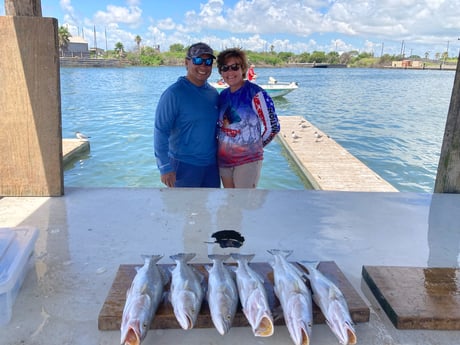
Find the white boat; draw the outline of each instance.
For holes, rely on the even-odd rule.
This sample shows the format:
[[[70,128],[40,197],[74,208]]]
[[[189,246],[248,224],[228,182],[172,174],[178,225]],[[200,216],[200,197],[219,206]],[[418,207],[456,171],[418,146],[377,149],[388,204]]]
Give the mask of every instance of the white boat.
[[[298,88],[297,82],[280,82],[273,78],[274,77],[269,77],[269,80],[267,84],[257,84],[260,86],[267,92],[271,98],[284,96],[289,93]],[[229,86],[225,83],[215,82],[211,82],[210,84],[217,89],[219,93],[223,90]]]

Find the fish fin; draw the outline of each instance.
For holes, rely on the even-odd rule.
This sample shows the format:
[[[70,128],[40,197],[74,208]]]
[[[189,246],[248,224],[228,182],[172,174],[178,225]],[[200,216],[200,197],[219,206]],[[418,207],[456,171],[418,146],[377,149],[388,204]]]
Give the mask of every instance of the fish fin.
[[[302,270],[304,271],[303,274],[305,276],[309,279],[310,279],[311,271],[313,269],[318,270],[318,268],[320,261],[312,261],[302,260],[298,262],[298,265],[301,266]]]
[[[142,286],[141,285],[140,292],[141,294],[145,294],[148,290],[148,285],[146,281]],[[147,295],[148,297],[148,294]]]
[[[300,278],[304,278],[304,277],[306,274],[304,270],[300,268],[298,263],[290,263],[290,264],[293,269],[293,271],[297,273],[297,274]]]
[[[271,249],[267,252],[273,255],[281,255],[281,256],[286,258],[290,256],[293,252],[292,250],[287,250],[275,249]]]
[[[158,267],[163,284],[163,286],[167,285],[169,282],[171,278],[172,272],[171,267],[166,268],[162,267]]]
[[[211,260],[223,261],[223,262],[227,260],[230,256],[229,254],[209,254],[208,257]]]
[[[328,293],[329,299],[334,300],[338,298],[337,293],[337,288],[336,290],[335,286],[330,286],[328,290],[329,290]]]
[[[163,258],[164,255],[160,254],[146,255],[148,254],[142,254],[141,256],[144,261],[145,262],[143,263],[148,262],[151,264],[156,264],[159,260]]]
[[[231,253],[230,255],[233,259],[237,261],[241,260],[243,262],[250,262],[255,256],[255,254],[247,254],[235,253]]]
[[[172,260],[177,261],[182,261],[185,263],[186,263],[192,260],[196,255],[196,253],[177,253],[179,254],[171,255],[170,257]]]

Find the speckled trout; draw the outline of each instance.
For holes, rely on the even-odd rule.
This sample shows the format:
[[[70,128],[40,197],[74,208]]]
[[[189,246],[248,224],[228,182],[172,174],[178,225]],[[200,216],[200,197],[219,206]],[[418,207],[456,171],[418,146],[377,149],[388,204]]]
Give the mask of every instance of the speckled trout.
[[[254,254],[248,255],[234,253],[230,255],[238,264],[236,271],[235,269],[237,286],[239,294],[239,298],[245,315],[250,325],[255,336],[266,337],[271,336],[274,331],[273,319],[268,300],[263,278],[249,266],[249,262],[253,259]]]
[[[176,262],[176,265],[171,272],[170,300],[173,307],[176,318],[182,328],[186,330],[193,328],[196,322],[197,317],[199,313],[204,295],[202,284],[203,277],[191,266],[186,264],[197,255],[194,253],[180,253],[169,257]]]
[[[236,284],[228,268],[224,265],[224,261],[228,259],[230,255],[220,255],[216,254],[207,256],[214,262],[212,266],[207,268],[209,273],[208,278],[208,283],[207,298],[210,310],[211,318],[216,329],[221,335],[225,335],[231,328],[238,303],[238,293]]]
[[[302,265],[307,268],[309,274],[305,273],[305,274],[309,280],[313,293],[313,299],[320,309],[325,317],[326,322],[341,344],[345,345],[352,344],[356,344],[357,340],[355,331],[346,300],[339,288],[330,280],[326,277],[310,263],[301,262]]]
[[[146,336],[159,304],[162,298],[163,291],[166,280],[163,273],[159,269],[156,263],[164,256],[161,255],[141,255],[144,260],[144,266],[136,268],[137,272],[127,293],[126,302],[123,311],[121,326],[121,345],[138,345],[143,341]]]
[[[274,291],[281,304],[283,311],[284,319],[292,340],[297,345],[309,345],[313,322],[312,301],[311,292],[307,287],[302,277],[300,270],[291,263],[287,261],[287,257],[293,252],[273,249],[268,251],[272,255],[274,260],[269,263],[273,266],[274,276]]]

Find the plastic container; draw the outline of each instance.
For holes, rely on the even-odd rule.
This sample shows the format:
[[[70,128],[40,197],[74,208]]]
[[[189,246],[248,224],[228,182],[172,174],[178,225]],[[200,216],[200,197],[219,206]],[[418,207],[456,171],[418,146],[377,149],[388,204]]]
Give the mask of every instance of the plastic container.
[[[8,324],[11,319],[13,306],[29,268],[30,268],[33,258],[33,251],[38,234],[38,230],[34,228],[0,228],[0,326]]]

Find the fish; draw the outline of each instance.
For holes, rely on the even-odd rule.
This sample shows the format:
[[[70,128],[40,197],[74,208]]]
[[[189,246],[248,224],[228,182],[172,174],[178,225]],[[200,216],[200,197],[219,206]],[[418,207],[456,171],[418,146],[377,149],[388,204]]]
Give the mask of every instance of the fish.
[[[126,300],[123,311],[121,326],[121,345],[140,345],[146,336],[157,309],[162,299],[165,284],[167,283],[164,273],[158,268],[157,263],[164,255],[141,255],[144,261],[144,265],[140,267],[136,267],[137,272],[126,294]]]
[[[207,256],[214,262],[211,267],[206,266],[208,273],[208,280],[207,299],[209,306],[212,321],[217,331],[222,335],[227,334],[231,327],[236,311],[238,303],[238,293],[236,284],[228,268],[224,265],[224,261],[228,259],[231,256],[227,255],[212,254]]]
[[[249,323],[255,336],[266,337],[273,335],[274,329],[273,318],[268,301],[267,293],[264,286],[264,280],[260,275],[249,266],[249,262],[253,259],[254,254],[246,255],[236,253],[232,253],[231,257],[239,264],[235,270],[237,286],[239,294],[239,298],[241,303],[243,312]]]
[[[311,293],[302,277],[300,270],[288,261],[287,257],[292,254],[292,251],[272,249],[267,251],[273,255],[273,260],[269,262],[273,268],[274,278],[274,290],[275,294],[279,300],[283,311],[284,320],[294,344],[299,345],[309,345],[312,331],[313,318],[312,299]]]
[[[310,285],[313,292],[313,299],[320,309],[325,317],[326,322],[334,334],[342,345],[351,345],[356,344],[357,340],[356,334],[353,323],[345,297],[338,287],[315,267],[310,263],[300,262],[309,272],[304,274],[310,282]]]
[[[197,255],[194,253],[180,253],[169,257],[177,263],[171,273],[170,299],[174,312],[176,318],[181,327],[185,330],[192,329],[196,323],[197,318],[200,311],[202,302],[204,297],[204,292],[202,284],[203,278],[193,267],[187,264],[191,260]]]

